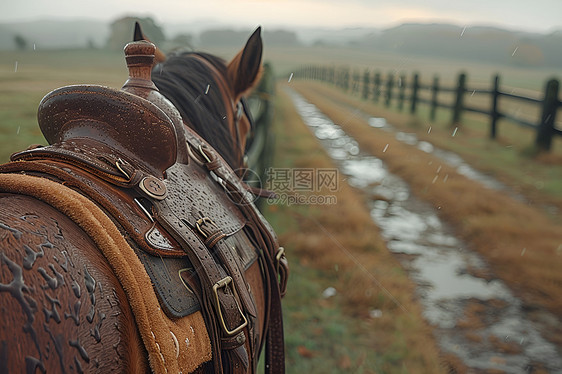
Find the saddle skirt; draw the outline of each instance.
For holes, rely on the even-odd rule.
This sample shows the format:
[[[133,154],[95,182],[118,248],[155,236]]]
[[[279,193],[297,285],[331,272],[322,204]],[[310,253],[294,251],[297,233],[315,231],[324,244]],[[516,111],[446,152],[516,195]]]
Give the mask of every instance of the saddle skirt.
[[[151,280],[156,295],[167,318],[178,319],[197,313],[202,314],[210,340],[215,371],[220,373],[224,367],[235,372],[254,372],[260,349],[266,334],[268,341],[267,354],[270,370],[284,371],[280,298],[285,289],[288,270],[284,256],[273,230],[252,203],[253,199],[243,184],[215,150],[186,126],[172,104],[159,93],[149,78],[154,45],[144,42],[134,42],[125,47],[130,76],[121,91],[101,86],[87,85],[63,87],[46,95],[39,105],[38,120],[40,128],[50,145],[12,154],[11,162],[0,167],[2,173],[24,173],[50,179],[76,191],[90,199],[110,217],[130,244]],[[152,337],[147,332],[140,331],[147,346]],[[161,371],[157,366],[158,360],[151,360],[152,370]]]

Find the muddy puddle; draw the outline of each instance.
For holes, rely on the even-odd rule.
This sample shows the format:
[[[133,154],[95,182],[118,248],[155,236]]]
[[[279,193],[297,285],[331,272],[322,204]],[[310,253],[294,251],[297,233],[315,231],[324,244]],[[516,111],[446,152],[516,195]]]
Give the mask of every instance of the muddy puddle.
[[[297,111],[337,164],[349,184],[366,192],[370,197],[369,206],[373,220],[380,229],[389,250],[395,253],[413,281],[417,284],[416,291],[424,310],[424,316],[433,327],[438,343],[443,351],[458,356],[469,369],[471,374],[494,370],[507,373],[531,373],[541,369],[551,373],[562,373],[562,359],[554,346],[542,337],[537,326],[525,317],[522,303],[501,280],[485,278],[489,272],[486,262],[477,254],[467,249],[466,245],[455,237],[451,228],[439,218],[433,206],[417,199],[410,192],[409,186],[397,176],[390,174],[382,161],[361,151],[356,141],[348,135],[315,107],[294,91],[289,91]],[[411,137],[405,140],[418,147],[426,147],[426,152],[435,151],[430,144],[417,141]],[[502,185],[485,176],[481,176],[490,188],[503,189]],[[457,160],[462,171],[480,178],[469,166]],[[383,119],[371,119],[370,124],[374,127],[389,127]]]

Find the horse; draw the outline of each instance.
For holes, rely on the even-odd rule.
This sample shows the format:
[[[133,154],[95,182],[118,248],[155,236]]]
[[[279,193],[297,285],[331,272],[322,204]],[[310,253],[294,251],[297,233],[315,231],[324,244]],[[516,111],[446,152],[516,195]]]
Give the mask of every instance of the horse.
[[[252,189],[241,180],[247,135],[252,129],[252,120],[243,98],[259,80],[262,54],[261,28],[257,29],[249,38],[244,48],[229,62],[206,53],[184,52],[166,58],[143,34],[137,24],[134,41],[124,48],[130,76],[120,90],[88,85],[62,87],[45,96],[38,107],[38,123],[50,146],[34,146],[13,155],[0,171],[0,373],[55,373],[86,372],[163,373],[174,372],[255,373],[260,352],[265,351],[266,372],[284,372],[283,332],[280,300],[285,291],[288,270],[286,258],[272,229],[253,204]]]

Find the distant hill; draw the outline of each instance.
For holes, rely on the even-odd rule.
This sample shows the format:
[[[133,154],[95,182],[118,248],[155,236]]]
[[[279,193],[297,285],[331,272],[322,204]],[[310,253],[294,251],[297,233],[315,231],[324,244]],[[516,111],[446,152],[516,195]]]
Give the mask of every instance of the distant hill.
[[[253,31],[254,30],[211,29],[201,32],[198,39],[199,45],[204,46],[242,46],[246,41]],[[297,46],[301,44],[295,32],[283,30],[264,30],[262,34],[264,44],[268,46]]]
[[[264,42],[269,46],[290,46],[307,45],[344,46],[352,48],[372,49],[414,55],[484,61],[501,64],[535,67],[562,67],[562,30],[545,35],[483,26],[471,26],[463,27],[447,24],[423,24],[409,23],[386,29],[362,28],[329,29],[325,28],[305,28],[290,30],[273,30],[264,28]],[[28,49],[34,47],[44,49],[61,48],[102,47],[106,46],[110,31],[110,22],[105,22],[85,19],[73,21],[42,21],[0,24],[0,50],[16,49],[15,36],[19,35],[26,40]],[[244,42],[254,29],[243,30],[230,28],[211,21],[200,21],[187,24],[160,25],[168,42],[183,33],[183,40],[192,40],[195,47],[204,47],[216,45],[238,45]]]
[[[305,44],[312,45],[347,45],[355,40],[363,38],[369,35],[373,35],[379,33],[381,29],[375,28],[356,27],[356,28],[331,29],[325,28],[303,28],[295,30],[300,41]]]
[[[45,20],[37,21],[0,24],[0,50],[15,49],[14,37],[18,35],[22,36],[27,42],[29,49],[34,47],[42,49],[67,48],[77,48],[91,46],[103,47],[109,35],[109,23],[84,19],[72,21]]]
[[[462,27],[444,24],[405,24],[387,29],[348,41],[352,45],[363,48],[370,48],[416,55],[474,60],[513,65],[538,67],[543,66],[562,67],[562,32],[555,32],[548,35],[514,31],[491,27],[476,26]]]

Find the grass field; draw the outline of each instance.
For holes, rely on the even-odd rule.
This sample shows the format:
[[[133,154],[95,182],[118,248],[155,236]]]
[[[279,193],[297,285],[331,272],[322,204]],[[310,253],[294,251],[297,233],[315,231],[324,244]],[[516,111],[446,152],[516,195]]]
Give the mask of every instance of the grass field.
[[[402,55],[385,52],[349,47],[312,46],[304,48],[279,48],[269,49],[265,46],[265,57],[273,62],[278,76],[288,79],[291,73],[302,65],[313,64],[324,66],[346,66],[363,74],[364,70],[377,71],[384,74],[392,73],[396,75],[406,74],[409,79],[415,72],[419,73],[422,82],[429,84],[435,75],[439,76],[442,85],[453,86],[457,81],[458,74],[464,71],[467,75],[467,82],[470,87],[489,87],[493,76],[500,73],[502,86],[521,94],[527,92],[542,91],[546,80],[552,77],[561,77],[560,69],[548,68],[538,68],[534,69],[511,66],[501,66],[475,61],[467,61],[448,59],[436,59],[411,55]]]
[[[42,97],[52,90],[62,86],[83,83],[105,85],[119,88],[125,82],[127,75],[125,63],[121,53],[94,50],[42,51],[4,52],[0,53],[0,163],[8,160],[10,154],[18,150],[24,149],[31,144],[45,144],[44,139],[37,125],[37,108]]]

